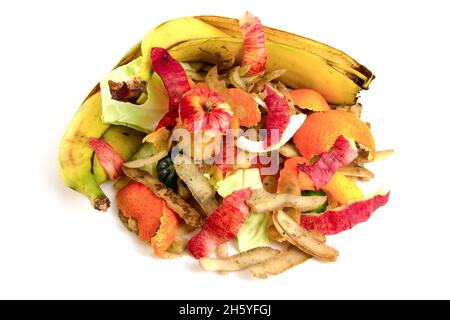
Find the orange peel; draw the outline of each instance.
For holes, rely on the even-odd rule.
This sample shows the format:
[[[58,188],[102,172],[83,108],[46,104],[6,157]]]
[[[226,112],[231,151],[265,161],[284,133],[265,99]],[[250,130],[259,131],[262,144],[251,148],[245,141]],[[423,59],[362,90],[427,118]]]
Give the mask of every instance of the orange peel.
[[[341,135],[348,139],[352,139],[369,152],[369,160],[372,159],[375,153],[375,143],[371,132],[368,126],[356,116],[348,112],[340,110],[331,110],[323,112],[316,112],[308,116],[304,123],[296,133],[293,138],[295,145],[303,157],[310,159],[315,155],[319,155],[330,150],[337,138]]]
[[[258,104],[255,99],[257,95],[253,93],[248,93],[240,89],[236,88],[231,88],[227,90],[233,99],[235,104],[237,104],[242,108],[243,112],[243,116],[239,118],[240,126],[248,127],[252,127],[257,125],[261,120],[261,113],[259,109]],[[230,104],[234,112],[236,112],[233,107],[233,104]]]
[[[163,202],[162,210],[163,212],[162,216],[160,220],[160,226],[158,230],[155,235],[151,238],[151,242],[153,250],[155,255],[158,256],[167,251],[170,247],[175,239],[178,228],[180,224],[180,219],[178,215],[169,208],[167,206],[165,202]]]
[[[133,218],[138,221],[139,233],[139,239],[149,242],[157,230],[160,224],[160,220],[163,213],[163,200],[159,198],[147,187],[137,182],[133,182],[119,191],[116,196],[117,206],[127,218]]]
[[[313,90],[309,89],[298,89],[290,92],[291,99],[295,105],[302,109],[305,109],[317,112],[331,110],[327,102],[323,96],[319,93]]]

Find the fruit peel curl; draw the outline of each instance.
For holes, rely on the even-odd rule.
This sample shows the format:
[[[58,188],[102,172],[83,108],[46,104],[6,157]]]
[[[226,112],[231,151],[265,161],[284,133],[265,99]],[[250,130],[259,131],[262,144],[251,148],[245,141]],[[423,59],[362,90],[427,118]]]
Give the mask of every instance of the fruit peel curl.
[[[249,208],[246,203],[246,200],[250,198],[252,194],[250,189],[241,189],[224,198],[222,205],[214,212],[210,215],[203,226],[201,231],[190,240],[188,244],[188,248],[192,255],[197,259],[206,257],[213,253],[218,246],[235,238],[250,212]]]
[[[158,129],[162,127],[167,127],[171,128],[176,126],[176,121],[178,117],[178,108],[182,95],[191,89],[191,85],[184,69],[181,64],[172,57],[166,49],[156,47],[151,50],[152,67],[162,80],[165,88],[166,88],[169,98],[169,111],[160,121],[157,127]]]
[[[352,142],[341,135],[336,140],[330,151],[322,153],[317,161],[310,165],[302,164],[298,164],[298,169],[308,175],[313,181],[315,190],[318,190],[329,181],[337,170],[350,163],[359,155],[356,147]]]
[[[142,184],[137,182],[133,182],[119,191],[116,196],[117,205],[120,211],[127,217],[136,219],[138,222],[139,237],[142,241],[149,242],[156,232],[160,224],[160,220],[163,214],[163,200],[159,198],[148,188]]]
[[[240,25],[240,29],[243,35],[244,41],[244,55],[242,61],[242,66],[250,65],[251,67],[248,72],[250,75],[259,73],[264,71],[266,62],[268,57],[265,45],[265,35],[264,28],[260,20],[260,19],[248,12],[247,11],[239,21]]]
[[[265,124],[267,132],[267,136],[265,142],[265,146],[268,147],[279,142],[284,132],[288,126],[290,122],[291,112],[288,103],[288,101],[269,85],[265,85],[265,91],[267,95],[265,102],[268,108],[268,111]],[[278,129],[278,136],[273,137],[273,133]]]
[[[115,151],[104,139],[100,138],[94,138],[90,137],[88,141],[89,146],[94,150],[101,165],[105,170],[111,180],[115,180],[123,174],[122,167],[124,161],[120,154]]]
[[[325,235],[334,235],[350,229],[356,225],[367,221],[377,209],[385,205],[388,201],[390,196],[390,192],[383,195],[378,195],[366,200],[357,201],[345,206],[328,211],[322,214],[303,214],[301,217],[300,224],[307,230],[315,230]]]
[[[177,230],[180,224],[180,219],[178,215],[173,211],[163,202],[162,211],[162,215],[160,221],[160,225],[158,230],[155,235],[151,239],[151,243],[153,250],[155,256],[159,256],[168,250],[174,241],[177,233]]]

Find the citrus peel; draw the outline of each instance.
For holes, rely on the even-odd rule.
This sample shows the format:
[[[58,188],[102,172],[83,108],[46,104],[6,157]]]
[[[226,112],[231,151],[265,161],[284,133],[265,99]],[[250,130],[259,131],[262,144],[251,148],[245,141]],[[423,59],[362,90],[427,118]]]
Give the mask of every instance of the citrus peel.
[[[301,155],[310,160],[314,155],[319,155],[330,150],[337,138],[341,135],[358,143],[363,148],[368,150],[370,160],[375,153],[375,143],[370,130],[366,124],[354,115],[348,112],[340,110],[331,110],[323,112],[317,112],[313,113],[307,117],[303,124],[293,137],[294,142]]]
[[[163,213],[163,200],[159,198],[147,187],[137,182],[132,182],[117,193],[116,198],[118,208],[126,217],[138,220],[139,238],[145,242],[149,242],[157,230],[160,224],[160,219]]]
[[[290,95],[292,100],[294,104],[301,109],[305,109],[316,112],[331,110],[327,102],[323,96],[317,92],[313,90],[309,89],[298,89],[290,91]]]
[[[180,219],[178,215],[174,212],[163,202],[162,211],[162,215],[160,221],[160,225],[158,230],[155,235],[151,238],[151,242],[154,254],[158,256],[167,251],[171,246],[175,239],[177,232],[177,230],[180,224]]]

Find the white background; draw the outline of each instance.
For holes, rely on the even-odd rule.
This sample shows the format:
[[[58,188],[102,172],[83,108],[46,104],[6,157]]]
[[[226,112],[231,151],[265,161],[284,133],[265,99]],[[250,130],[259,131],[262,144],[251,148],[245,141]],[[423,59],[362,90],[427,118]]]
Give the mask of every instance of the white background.
[[[149,1],[5,1],[0,10],[0,91],[1,141],[4,148],[0,156],[3,182],[0,186],[0,298],[146,298],[150,299],[189,298],[259,299],[320,298],[450,298],[450,271],[449,149],[449,64],[450,52],[448,44],[450,26],[446,1],[366,1]],[[370,68],[378,76],[367,93],[363,91],[364,119],[371,122],[379,149],[396,148],[396,154],[390,160],[371,167],[378,175],[380,186],[393,190],[389,205],[378,211],[369,222],[343,234],[329,238],[329,242],[340,250],[338,263],[326,264],[310,261],[281,275],[264,281],[251,279],[246,273],[222,275],[202,272],[194,259],[164,261],[151,258],[149,247],[141,244],[121,226],[114,209],[105,214],[95,212],[85,198],[63,186],[57,175],[57,149],[65,128],[80,103],[99,78],[106,74],[115,62],[151,28],[170,18],[198,14],[212,14],[238,17],[248,9],[268,25],[304,35],[342,49]]]

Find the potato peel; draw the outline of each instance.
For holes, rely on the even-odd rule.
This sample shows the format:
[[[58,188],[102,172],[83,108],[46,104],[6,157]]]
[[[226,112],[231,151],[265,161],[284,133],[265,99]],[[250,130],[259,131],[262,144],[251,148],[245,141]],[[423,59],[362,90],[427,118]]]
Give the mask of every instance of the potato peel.
[[[136,169],[140,168],[146,165],[151,165],[156,163],[167,156],[169,152],[169,149],[165,149],[160,151],[154,155],[147,157],[134,160],[132,160],[123,164],[123,166],[128,167],[126,168]]]
[[[288,143],[280,147],[279,152],[281,155],[287,158],[297,157],[301,155],[299,153],[295,146],[291,143]]]
[[[395,151],[396,150],[390,149],[386,150],[375,151],[374,158],[370,161],[363,157],[361,159],[361,157],[355,160],[358,164],[359,163],[376,162],[385,160],[389,158]]]
[[[215,197],[215,190],[208,181],[200,170],[197,164],[195,164],[189,159],[185,156],[177,155],[174,161],[174,166],[177,173],[180,178],[186,185],[195,199],[206,213],[208,215],[215,211],[219,206],[219,204]]]
[[[220,245],[219,245],[216,250],[215,253],[216,257],[219,258],[226,258],[229,256],[228,251],[228,243],[224,243]],[[225,274],[228,272],[226,271],[219,271],[220,274]]]
[[[339,254],[337,250],[313,238],[304,228],[299,225],[286,214],[282,210],[278,210],[274,215],[274,225],[283,237],[289,242],[301,250],[323,261],[335,261]]]
[[[227,258],[228,256],[228,243],[224,243],[220,245],[219,245],[216,250],[215,253],[218,259],[219,258]]]
[[[286,241],[284,237],[280,234],[274,225],[271,225],[268,229],[268,235],[271,240],[280,243],[282,243]]]
[[[167,251],[166,251],[155,257],[168,260],[171,259],[181,258],[182,257],[186,255],[186,252],[178,253],[174,253]]]
[[[290,246],[287,250],[264,262],[255,266],[251,267],[250,271],[255,278],[266,279],[270,275],[277,275],[285,271],[305,262],[312,257],[308,254],[297,249],[296,247]]]
[[[338,106],[334,109],[339,110],[343,110],[349,112],[353,114],[359,118],[361,118],[362,109],[362,105],[359,103],[355,103],[357,104],[346,106]]]
[[[268,235],[271,240],[279,243],[283,243],[287,241],[278,231],[276,227],[272,224],[268,229]],[[326,243],[326,236],[315,230],[311,230],[307,232],[312,238],[322,243]]]
[[[303,197],[298,195],[286,194],[273,194],[268,192],[263,189],[253,190],[252,196],[248,201],[247,199],[247,204],[252,208],[252,212],[263,213],[273,211],[287,207],[295,208],[301,211],[307,211],[312,210],[318,207],[323,204],[327,200],[326,196],[317,196]]]
[[[326,243],[326,236],[319,232],[320,231],[313,230],[309,230],[311,231],[308,231],[309,236],[311,236],[311,237],[319,242],[324,243]]]
[[[189,240],[181,236],[177,235],[174,240],[173,242],[167,251],[168,252],[175,254],[181,254],[186,251],[188,241]]]
[[[279,250],[269,247],[259,247],[234,255],[230,256],[226,258],[205,258],[199,259],[199,263],[202,268],[207,271],[226,271],[230,272],[243,270],[255,265],[259,264],[281,253]]]
[[[361,179],[371,179],[375,177],[374,173],[373,173],[369,170],[368,169],[358,165],[349,165],[347,166],[342,167],[337,171],[348,177],[353,177]]]

